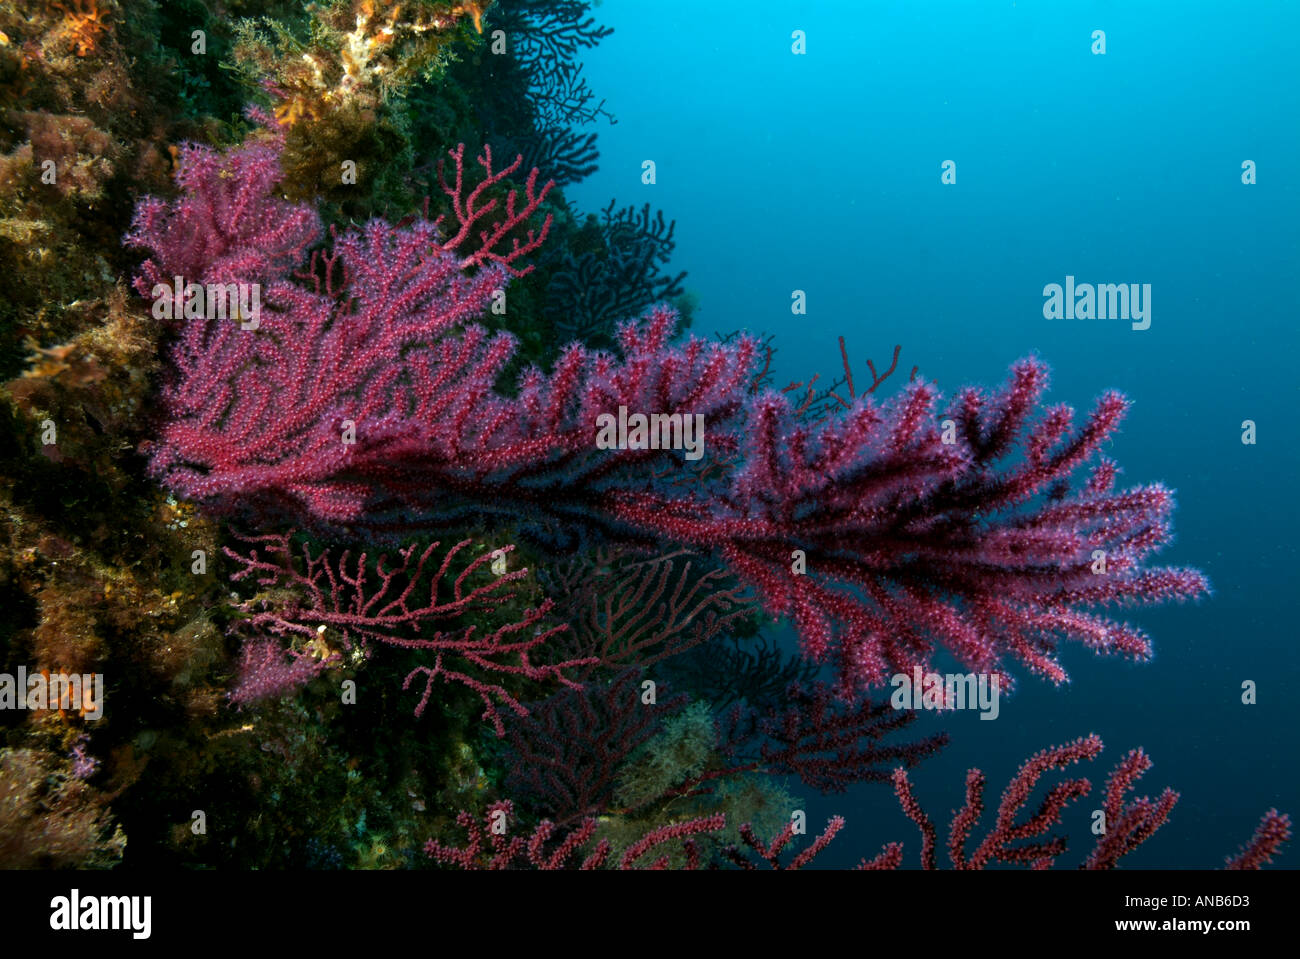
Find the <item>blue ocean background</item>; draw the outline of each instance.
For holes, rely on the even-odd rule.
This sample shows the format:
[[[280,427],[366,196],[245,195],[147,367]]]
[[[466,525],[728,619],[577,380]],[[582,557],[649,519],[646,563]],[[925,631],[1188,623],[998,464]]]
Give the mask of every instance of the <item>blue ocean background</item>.
[[[1177,490],[1176,541],[1156,562],[1203,568],[1215,592],[1199,603],[1120,612],[1153,635],[1157,657],[1140,665],[1071,647],[1062,657],[1073,681],[1060,689],[1026,673],[994,723],[968,713],[924,717],[912,731],[949,730],[949,749],[912,772],[917,795],[944,834],[969,765],[985,770],[990,808],[1021,761],[1042,748],[1096,731],[1107,749],[1087,770],[1095,790],[1067,816],[1073,866],[1090,849],[1089,820],[1111,768],[1131,748],[1142,745],[1156,762],[1136,793],[1153,797],[1170,785],[1182,795],[1168,825],[1123,864],[1133,867],[1215,867],[1247,840],[1267,807],[1300,814],[1300,770],[1295,743],[1300,667],[1293,604],[1298,593],[1296,389],[1300,124],[1300,7],[1293,3],[945,2],[725,2],[675,4],[606,0],[593,14],[616,31],[585,56],[585,77],[619,122],[600,128],[600,171],[566,192],[581,210],[648,201],[677,221],[674,263],[700,301],[694,328],[704,334],[741,328],[774,334],[779,384],[842,372],[836,337],[844,335],[859,384],[871,357],[882,370],[899,343],[901,377],[915,365],[949,395],[965,384],[997,385],[1015,359],[1036,352],[1054,371],[1049,401],[1066,401],[1085,414],[1101,391],[1120,388],[1134,405],[1110,450],[1128,484],[1162,481]],[[885,784],[824,798],[791,783],[806,800],[812,833],[838,812],[848,825],[817,864],[846,867],[901,839],[908,867],[918,865],[919,835]],[[1043,287],[1069,275],[1079,282],[1152,284],[1152,323],[1144,332],[1118,320],[1044,320]],[[791,292],[807,293],[807,316],[791,315]],[[806,31],[806,55],[791,53],[793,31]],[[1257,423],[1257,444],[1241,442],[1244,420]],[[941,184],[941,163],[956,163],[956,184]],[[1106,54],[1091,53],[1094,30],[1105,30]],[[645,159],[657,164],[655,185],[640,181]],[[1241,183],[1246,160],[1257,164],[1257,185]],[[1258,684],[1256,705],[1241,702],[1246,681]],[[1300,863],[1293,847],[1278,865]]]

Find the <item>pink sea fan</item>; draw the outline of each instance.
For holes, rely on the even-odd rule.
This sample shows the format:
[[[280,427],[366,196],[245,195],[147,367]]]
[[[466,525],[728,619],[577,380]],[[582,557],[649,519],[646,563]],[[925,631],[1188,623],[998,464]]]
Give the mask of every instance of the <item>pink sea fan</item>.
[[[1128,408],[1122,395],[1107,392],[1080,426],[1068,406],[1041,407],[1047,368],[1034,358],[1017,363],[1001,392],[963,391],[946,404],[934,384],[916,380],[886,401],[863,395],[838,413],[810,420],[782,394],[752,390],[759,343],[745,335],[723,343],[674,338],[677,315],[662,306],[620,329],[617,355],[570,344],[549,373],[529,369],[511,397],[495,388],[516,344],[474,325],[540,235],[499,255],[491,251],[542,202],[530,177],[525,204],[508,203],[496,224],[478,187],[461,203],[463,154],[453,151],[458,176],[447,183],[460,228],[448,241],[433,222],[396,227],[380,221],[340,234],[312,271],[272,281],[259,330],[216,319],[188,321],[173,351],[173,375],[164,390],[165,426],[151,449],[151,471],[169,487],[220,512],[281,510],[302,521],[370,526],[457,525],[484,517],[559,529],[635,548],[689,547],[712,554],[774,614],[791,617],[807,656],[836,666],[842,696],[929,665],[942,646],[970,670],[1010,679],[1013,662],[1060,683],[1067,677],[1057,651],[1064,638],[1102,652],[1145,658],[1152,646],[1140,629],[1097,613],[1098,608],[1195,597],[1209,588],[1197,570],[1146,567],[1147,558],[1170,541],[1171,491],[1158,484],[1115,490],[1116,466],[1098,454]],[[258,195],[272,179],[273,150],[203,157],[176,206],[145,206],[131,240],[202,276],[261,275],[291,260],[311,233],[311,212]],[[596,448],[596,423],[625,410],[705,420],[708,454],[692,468],[679,451],[630,442],[617,449]],[[171,223],[191,224],[176,235],[204,237],[204,216],[221,241],[173,244]],[[261,210],[261,230],[251,235],[231,207]],[[664,472],[690,470],[692,483],[664,482]],[[487,153],[480,159],[489,181],[500,176]],[[142,270],[145,284],[162,265]]]
[[[150,296],[155,283],[172,284],[174,275],[196,283],[269,282],[299,265],[307,249],[320,238],[320,219],[311,207],[277,198],[273,188],[280,178],[278,142],[251,143],[224,155],[199,144],[182,144],[175,182],[184,194],[175,203],[149,196],[138,202],[132,227],[125,239],[126,246],[147,249],[153,254],[142,264],[134,285],[141,296]]]
[[[247,641],[242,646],[235,684],[227,696],[235,706],[243,706],[274,698],[280,698],[294,694],[326,668],[328,661],[285,649],[275,640],[269,637],[258,637]]]

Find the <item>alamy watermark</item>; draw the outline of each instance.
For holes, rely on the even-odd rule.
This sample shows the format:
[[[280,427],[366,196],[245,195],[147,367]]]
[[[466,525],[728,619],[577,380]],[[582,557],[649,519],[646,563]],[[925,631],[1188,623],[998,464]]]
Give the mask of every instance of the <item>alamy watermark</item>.
[[[922,710],[977,709],[981,711],[980,720],[995,720],[999,714],[999,675],[986,673],[950,674],[924,673],[921,666],[915,666],[912,674],[900,673],[890,678],[890,685],[896,688],[889,699],[894,709]]]
[[[617,418],[611,413],[602,413],[596,417],[596,447],[603,450],[612,449],[683,449],[687,460],[698,460],[703,456],[705,427],[703,414],[629,413],[627,406],[620,406]]]
[[[1131,320],[1133,330],[1147,330],[1151,323],[1151,284],[1103,284],[1075,283],[1074,275],[1066,275],[1065,284],[1049,283],[1043,289],[1044,300],[1043,315],[1045,319],[1108,319]]]
[[[201,284],[196,282],[185,283],[182,276],[176,275],[172,285],[158,283],[150,290],[154,300],[152,314],[155,319],[237,319],[244,330],[257,330],[260,324],[260,285],[234,282]]]
[[[73,888],[68,896],[58,896],[51,899],[50,929],[57,931],[111,931],[115,930],[130,931],[136,940],[151,938],[151,896],[82,896],[77,888]]]
[[[46,670],[29,673],[26,667],[18,666],[16,674],[0,673],[0,709],[60,710],[80,712],[84,718],[94,721],[102,718],[104,701],[104,678],[102,673],[80,674],[52,673]]]

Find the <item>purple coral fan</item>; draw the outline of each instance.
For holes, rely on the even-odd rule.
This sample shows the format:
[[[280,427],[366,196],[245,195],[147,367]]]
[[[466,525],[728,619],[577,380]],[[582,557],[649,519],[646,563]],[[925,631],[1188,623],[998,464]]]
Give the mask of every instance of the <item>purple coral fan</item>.
[[[1060,683],[1067,675],[1056,654],[1060,638],[1074,639],[1097,651],[1145,658],[1152,647],[1140,630],[1090,611],[1095,607],[1186,599],[1209,588],[1199,571],[1142,565],[1170,537],[1171,491],[1157,484],[1115,491],[1116,466],[1096,456],[1128,407],[1121,395],[1108,392],[1078,429],[1068,406],[1039,409],[1048,374],[1037,360],[1021,361],[999,394],[965,390],[945,406],[936,387],[918,380],[884,403],[862,396],[841,413],[812,422],[782,394],[751,390],[758,344],[746,336],[724,343],[674,339],[676,315],[664,307],[619,330],[619,356],[571,344],[549,374],[529,369],[512,398],[494,388],[516,344],[467,322],[486,310],[520,257],[542,241],[532,233],[502,256],[492,249],[541,204],[532,175],[522,207],[511,196],[496,223],[476,187],[464,201],[463,153],[452,152],[458,175],[445,186],[461,228],[447,241],[429,221],[398,228],[379,220],[341,234],[313,271],[271,283],[270,314],[254,332],[214,319],[191,321],[174,350],[175,374],[163,393],[168,421],[151,454],[152,471],[174,490],[227,513],[257,504],[325,523],[379,523],[395,515],[451,523],[478,515],[549,517],[617,543],[685,545],[714,553],[741,582],[753,588],[769,614],[791,616],[807,656],[837,666],[842,695],[930,665],[936,646],[946,647],[969,669],[1001,675],[1009,659]],[[267,214],[247,256],[196,231],[189,246],[159,228],[169,215],[154,203],[144,207],[130,240],[201,275],[230,274],[230,263],[268,269],[309,235],[310,212],[250,197],[273,179],[274,151],[245,148],[222,159],[203,153],[204,167],[225,163],[226,175],[182,177],[186,194],[169,216],[225,218],[230,202]],[[709,466],[692,485],[663,483],[661,470],[683,468],[676,452],[634,443],[598,450],[594,423],[629,410],[705,419]],[[483,220],[478,251],[459,249]],[[485,152],[486,183],[500,178]],[[1092,460],[1091,472],[1075,486],[1073,474]]]
[[[321,224],[313,208],[279,199],[273,190],[280,177],[278,162],[282,142],[251,143],[224,155],[195,143],[182,145],[175,180],[183,195],[173,203],[147,196],[137,204],[132,229],[125,238],[126,246],[149,249],[153,255],[143,263],[134,285],[141,296],[151,296],[155,284],[169,285],[176,275],[197,283],[270,282],[301,264],[306,250],[320,238]]]
[[[235,684],[227,695],[232,704],[239,706],[248,705],[265,700],[293,695],[326,668],[328,661],[284,648],[271,637],[259,637],[243,643]]]

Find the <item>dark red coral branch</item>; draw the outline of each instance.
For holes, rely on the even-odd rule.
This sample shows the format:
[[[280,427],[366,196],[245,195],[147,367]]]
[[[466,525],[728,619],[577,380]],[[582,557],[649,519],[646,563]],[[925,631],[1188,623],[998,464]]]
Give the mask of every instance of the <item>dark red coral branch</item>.
[[[1237,871],[1242,870],[1259,870],[1265,864],[1270,863],[1284,843],[1292,838],[1291,820],[1289,816],[1280,813],[1275,809],[1270,809],[1264,815],[1250,841],[1233,857],[1226,859],[1225,869]]]
[[[575,867],[571,861],[584,847],[591,850],[576,868],[583,870],[600,868],[609,864],[612,847],[606,838],[590,844],[598,825],[596,819],[588,818],[564,835],[549,853],[544,851],[545,844],[556,834],[556,824],[543,820],[528,837],[508,835],[509,822],[513,815],[513,804],[507,799],[488,806],[485,822],[486,832],[469,812],[460,812],[456,821],[467,833],[468,841],[464,847],[450,847],[431,838],[425,845],[426,854],[441,863],[467,870],[487,869],[492,870],[521,869],[555,870]],[[681,840],[686,869],[699,869],[701,864],[700,852],[696,837],[719,831],[725,826],[725,815],[715,815],[671,823],[650,830],[627,847],[613,868],[621,870],[643,869],[660,870],[668,868],[670,860],[668,854],[660,855],[643,864],[643,860],[674,840]]]
[[[604,670],[619,670],[634,666],[644,669],[703,644],[756,613],[758,608],[745,588],[730,580],[722,569],[710,568],[703,558],[683,549],[647,557],[618,547],[598,549],[569,561],[554,563],[541,575],[563,616],[573,628],[559,642],[571,658],[593,657]]]
[[[891,768],[900,761],[908,769],[940,751],[949,741],[943,732],[910,742],[886,743],[882,740],[908,726],[917,718],[913,711],[895,709],[887,702],[856,696],[846,701],[835,697],[831,686],[820,682],[806,688],[797,682],[787,687],[784,705],[770,709],[765,715],[750,707],[738,704],[726,714],[721,732],[722,751],[734,765],[722,774],[761,769],[773,774],[798,776],[805,785],[824,793],[844,792],[853,783],[891,781]]]
[[[404,690],[422,676],[425,684],[414,715],[422,715],[436,682],[459,683],[476,692],[485,704],[484,716],[502,736],[505,730],[496,705],[502,705],[521,716],[528,711],[500,682],[486,681],[482,676],[515,677],[575,686],[566,671],[588,664],[583,660],[536,664],[531,659],[567,627],[545,625],[552,604],[525,610],[520,618],[482,634],[475,624],[428,631],[433,624],[451,623],[468,614],[492,613],[517,597],[509,587],[529,575],[525,568],[497,574],[483,568],[513,551],[513,545],[467,557],[471,541],[460,541],[436,559],[437,541],[420,550],[413,544],[401,549],[391,566],[386,553],[372,564],[364,551],[353,560],[349,549],[335,562],[326,548],[313,556],[309,542],[294,543],[293,533],[241,537],[253,547],[245,554],[226,549],[224,553],[241,567],[230,578],[236,582],[252,579],[267,591],[236,606],[243,616],[234,627],[259,649],[270,635],[301,645],[317,640],[335,641],[347,650],[358,644],[367,652],[379,645],[429,652],[432,662],[417,667],[405,678]]]
[[[798,870],[806,866],[826,848],[845,823],[844,817],[836,816],[830,819],[825,829],[805,848],[794,856],[787,865],[782,865],[780,859],[782,852],[795,836],[793,823],[787,823],[782,832],[766,845],[760,840],[749,823],[742,824],[739,831],[742,840],[756,856],[774,870]],[[729,860],[744,869],[753,870],[759,868],[737,848],[733,846],[723,851]]]
[[[475,229],[497,207],[497,197],[484,199],[488,192],[517,171],[522,163],[522,155],[502,169],[494,171],[490,146],[485,145],[477,161],[484,171],[484,179],[467,193],[464,165],[464,143],[448,152],[454,164],[454,178],[449,183],[444,175],[444,162],[439,160],[438,179],[444,193],[449,197],[458,229],[441,244],[442,250],[463,252],[460,269],[486,263],[499,264],[516,277],[532,272],[533,264],[518,270],[511,264],[540,247],[548,234],[553,218],[548,213],[539,231],[528,230],[525,240],[514,238],[508,251],[502,254],[495,249],[512,231],[529,220],[555,185],[555,180],[549,180],[537,190],[539,171],[535,168],[527,175],[523,205],[518,207],[516,191],[512,190],[507,195],[504,212],[500,219],[478,230],[478,248],[465,254],[461,246],[472,240]],[[433,225],[440,225],[441,217]]]
[[[598,868],[666,870],[672,861],[668,854],[655,855],[665,846],[679,840],[683,855],[678,868],[694,871],[715,864],[705,862],[698,839],[720,832],[727,823],[723,813],[665,824],[651,829],[627,846],[616,862],[611,861],[612,845],[604,838],[592,843],[598,827],[597,819],[588,818],[562,836],[548,853],[544,845],[556,836],[557,825],[545,819],[527,837],[508,835],[515,808],[508,799],[489,805],[482,828],[472,814],[462,811],[455,820],[466,832],[468,840],[463,847],[451,847],[431,838],[424,846],[426,854],[440,863],[466,870],[536,869],[541,870],[572,869],[588,870]],[[824,850],[845,823],[842,817],[832,817],[823,833],[782,867],[779,857],[795,835],[790,825],[768,845],[759,840],[748,822],[739,829],[746,846],[772,869],[802,869]],[[758,866],[735,846],[722,850],[723,858],[751,871]],[[585,849],[590,851],[579,861],[575,858]]]
[[[1085,777],[1062,780],[1052,785],[1031,814],[1021,816],[1044,774],[1096,758],[1104,748],[1100,737],[1092,735],[1034,754],[1021,767],[1003,792],[994,824],[969,859],[964,851],[971,833],[984,812],[985,777],[978,768],[967,771],[964,803],[951,820],[948,842],[949,857],[955,869],[983,869],[994,863],[1027,866],[1032,869],[1051,869],[1068,849],[1066,837],[1049,835],[1068,805],[1089,795],[1093,783]],[[1143,750],[1135,748],[1118,763],[1109,776],[1101,812],[1102,829],[1081,868],[1091,870],[1115,869],[1121,858],[1138,848],[1165,824],[1180,795],[1167,787],[1156,800],[1141,796],[1125,802],[1125,796],[1152,764]],[[1290,818],[1270,809],[1252,840],[1227,866],[1231,869],[1259,869],[1290,836]],[[921,868],[937,869],[937,829],[914,795],[906,771],[900,768],[894,772],[895,791],[904,813],[916,823],[922,835]],[[862,863],[859,868],[876,869],[900,868],[902,861],[902,845],[891,842],[874,860]]]
[[[685,704],[686,696],[669,697],[651,706],[641,702],[640,673],[630,669],[607,684],[591,681],[579,689],[565,689],[540,703],[530,704],[527,717],[518,717],[506,727],[509,744],[507,785],[564,825],[586,816],[602,812],[610,803],[621,767],[635,750],[658,732],[661,720],[672,715]]]
[[[1110,869],[1116,866],[1120,858],[1137,848],[1165,823],[1174,806],[1180,798],[1178,793],[1167,787],[1155,801],[1143,796],[1125,804],[1124,795],[1135,787],[1136,782],[1153,764],[1143,749],[1134,749],[1112,771],[1108,781],[1103,811],[1105,829],[1083,867],[1089,869]]]

